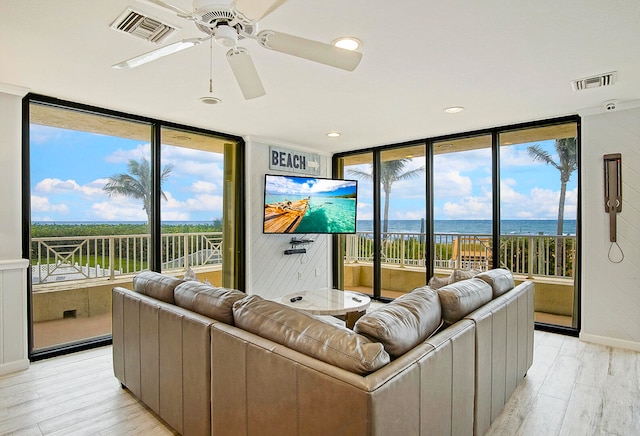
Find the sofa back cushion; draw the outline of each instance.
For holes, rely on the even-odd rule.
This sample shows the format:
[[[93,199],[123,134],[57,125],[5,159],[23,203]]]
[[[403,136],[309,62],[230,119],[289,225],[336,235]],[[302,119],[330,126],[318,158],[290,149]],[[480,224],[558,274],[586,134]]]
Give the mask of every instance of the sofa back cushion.
[[[343,327],[325,322],[306,313],[283,305],[276,302],[263,299],[256,295],[252,295],[235,303],[233,308],[234,318],[236,326],[297,351],[325,362],[357,374],[365,374],[376,370],[389,363],[390,359],[382,344],[371,342],[363,336]]]
[[[476,275],[476,277],[485,281],[491,286],[493,294],[493,298],[495,298],[514,288],[515,285],[512,273],[508,269],[500,268],[498,269],[493,269]]]
[[[208,284],[201,283],[197,281],[187,281],[175,287],[174,296],[176,305],[230,325],[234,325],[233,308],[233,303],[247,296],[243,292],[236,290],[224,288],[217,288]]]
[[[484,281],[478,278],[467,279],[450,285],[445,286],[437,290],[442,307],[442,315],[445,325],[452,325],[470,313],[488,302],[492,299],[492,287]]]
[[[437,292],[427,286],[414,289],[411,293],[405,294],[380,308],[361,317],[354,326],[354,331],[365,336],[373,341],[382,343],[388,354],[393,358],[400,356],[424,341],[442,325],[441,306]]]
[[[174,295],[174,290],[179,284],[183,283],[183,280],[173,277],[150,271],[143,271],[135,276],[133,279],[133,285],[135,291],[149,296],[170,304],[175,304]]]

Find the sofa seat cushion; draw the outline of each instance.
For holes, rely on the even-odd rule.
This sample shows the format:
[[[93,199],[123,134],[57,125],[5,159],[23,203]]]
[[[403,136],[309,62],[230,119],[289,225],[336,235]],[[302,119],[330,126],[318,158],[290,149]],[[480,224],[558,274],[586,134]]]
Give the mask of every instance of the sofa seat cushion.
[[[452,325],[470,313],[488,302],[492,300],[492,289],[490,285],[483,280],[477,278],[473,278],[442,287],[437,290],[442,307],[442,315],[445,325]]]
[[[512,273],[508,269],[498,268],[478,274],[476,277],[485,281],[491,286],[493,294],[493,298],[496,298],[514,288],[515,285]]]
[[[382,344],[372,342],[363,336],[341,326],[325,322],[306,313],[283,305],[276,302],[263,299],[256,295],[252,295],[235,303],[233,308],[234,318],[236,326],[255,334],[317,359],[357,374],[365,374],[376,370],[389,363],[390,359]]]
[[[149,296],[170,304],[175,304],[174,295],[174,290],[179,284],[183,283],[183,280],[170,276],[151,271],[143,271],[135,276],[133,279],[133,286],[135,291]]]
[[[382,307],[361,317],[354,326],[354,331],[365,336],[373,341],[382,343],[388,354],[393,358],[400,356],[424,341],[442,325],[441,306],[437,292],[427,286],[414,289],[412,292],[403,295]]]
[[[186,281],[176,287],[174,292],[175,304],[179,306],[216,320],[230,325],[234,325],[233,309],[233,303],[247,296],[243,292],[236,290],[224,288],[218,288],[208,284],[201,283],[197,281]]]

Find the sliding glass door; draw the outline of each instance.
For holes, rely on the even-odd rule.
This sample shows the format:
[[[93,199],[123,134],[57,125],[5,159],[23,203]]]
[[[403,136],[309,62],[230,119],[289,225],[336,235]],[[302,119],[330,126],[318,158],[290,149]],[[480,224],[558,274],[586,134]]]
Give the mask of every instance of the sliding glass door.
[[[491,269],[493,262],[493,220],[492,137],[490,133],[465,137],[455,137],[433,142],[433,198],[434,220],[434,272],[436,276],[448,277],[452,269],[483,270]]]
[[[31,262],[29,305],[31,319],[30,346],[32,359],[109,341],[111,333],[111,289],[115,286],[131,287],[134,275],[143,270],[161,271],[179,277],[193,273],[198,280],[240,289],[244,286],[244,263],[242,259],[242,144],[239,139],[182,126],[167,126],[159,122],[36,96],[25,99],[26,125],[28,129],[24,146],[26,175],[24,189],[25,219],[24,254]]]
[[[225,138],[203,133],[163,127],[161,131],[162,138],[160,183],[161,187],[161,270],[170,273],[181,273],[188,270],[190,276],[217,286],[238,287],[235,277],[235,256],[237,243],[233,236],[237,221],[235,203],[237,172],[234,168],[236,144]]]
[[[484,131],[426,139],[426,147],[420,144],[390,145],[359,152],[338,154],[334,158],[334,174],[339,177],[351,175],[359,180],[363,189],[358,199],[358,235],[346,237],[338,244],[344,251],[336,251],[336,263],[340,271],[344,271],[344,287],[365,283],[370,294],[377,298],[395,298],[422,284],[432,277],[449,278],[455,269],[479,271],[500,267],[511,269],[517,283],[531,279],[536,285],[535,318],[539,327],[576,334],[580,328],[579,305],[580,216],[579,209],[579,120],[576,116],[492,129]]]
[[[576,283],[577,256],[578,180],[578,138],[577,123],[570,122],[504,132],[499,135],[501,172],[501,256],[504,266],[520,276],[536,280],[535,305],[535,319],[537,323],[573,328],[578,327],[578,295]]]

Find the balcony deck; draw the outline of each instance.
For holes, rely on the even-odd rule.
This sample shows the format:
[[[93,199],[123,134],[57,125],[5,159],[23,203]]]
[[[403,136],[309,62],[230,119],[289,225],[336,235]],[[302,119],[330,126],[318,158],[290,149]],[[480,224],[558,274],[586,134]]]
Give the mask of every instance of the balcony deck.
[[[148,265],[147,251],[150,235],[125,235],[120,236],[65,237],[61,238],[34,238],[32,250],[34,345],[37,349],[110,334],[111,288],[117,286],[131,287],[132,277]],[[517,281],[532,280],[536,283],[536,321],[563,326],[571,326],[574,309],[573,265],[576,237],[539,235],[502,235],[499,252],[501,265],[512,270]],[[387,233],[383,242],[382,297],[395,298],[425,283],[426,234]],[[218,233],[186,233],[162,235],[163,270],[182,276],[189,266],[198,272],[198,279],[221,284],[222,235]],[[487,269],[494,254],[488,235],[436,234],[434,252],[436,275],[448,276],[453,268],[474,268]],[[372,294],[373,273],[371,233],[361,232],[355,235],[348,235],[345,242],[345,288]],[[556,263],[556,252],[563,254]]]

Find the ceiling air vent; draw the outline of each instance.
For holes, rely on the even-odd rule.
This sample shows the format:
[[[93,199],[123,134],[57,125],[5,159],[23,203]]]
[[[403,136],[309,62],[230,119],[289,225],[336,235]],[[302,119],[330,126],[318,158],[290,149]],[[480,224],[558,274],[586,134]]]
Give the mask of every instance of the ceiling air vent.
[[[590,77],[577,80],[573,81],[572,84],[574,91],[577,91],[594,88],[612,85],[614,84],[616,80],[617,72],[612,72]]]
[[[169,24],[163,23],[157,19],[141,13],[131,8],[127,8],[110,26],[112,29],[124,32],[154,43],[162,43],[172,34],[178,30]]]

